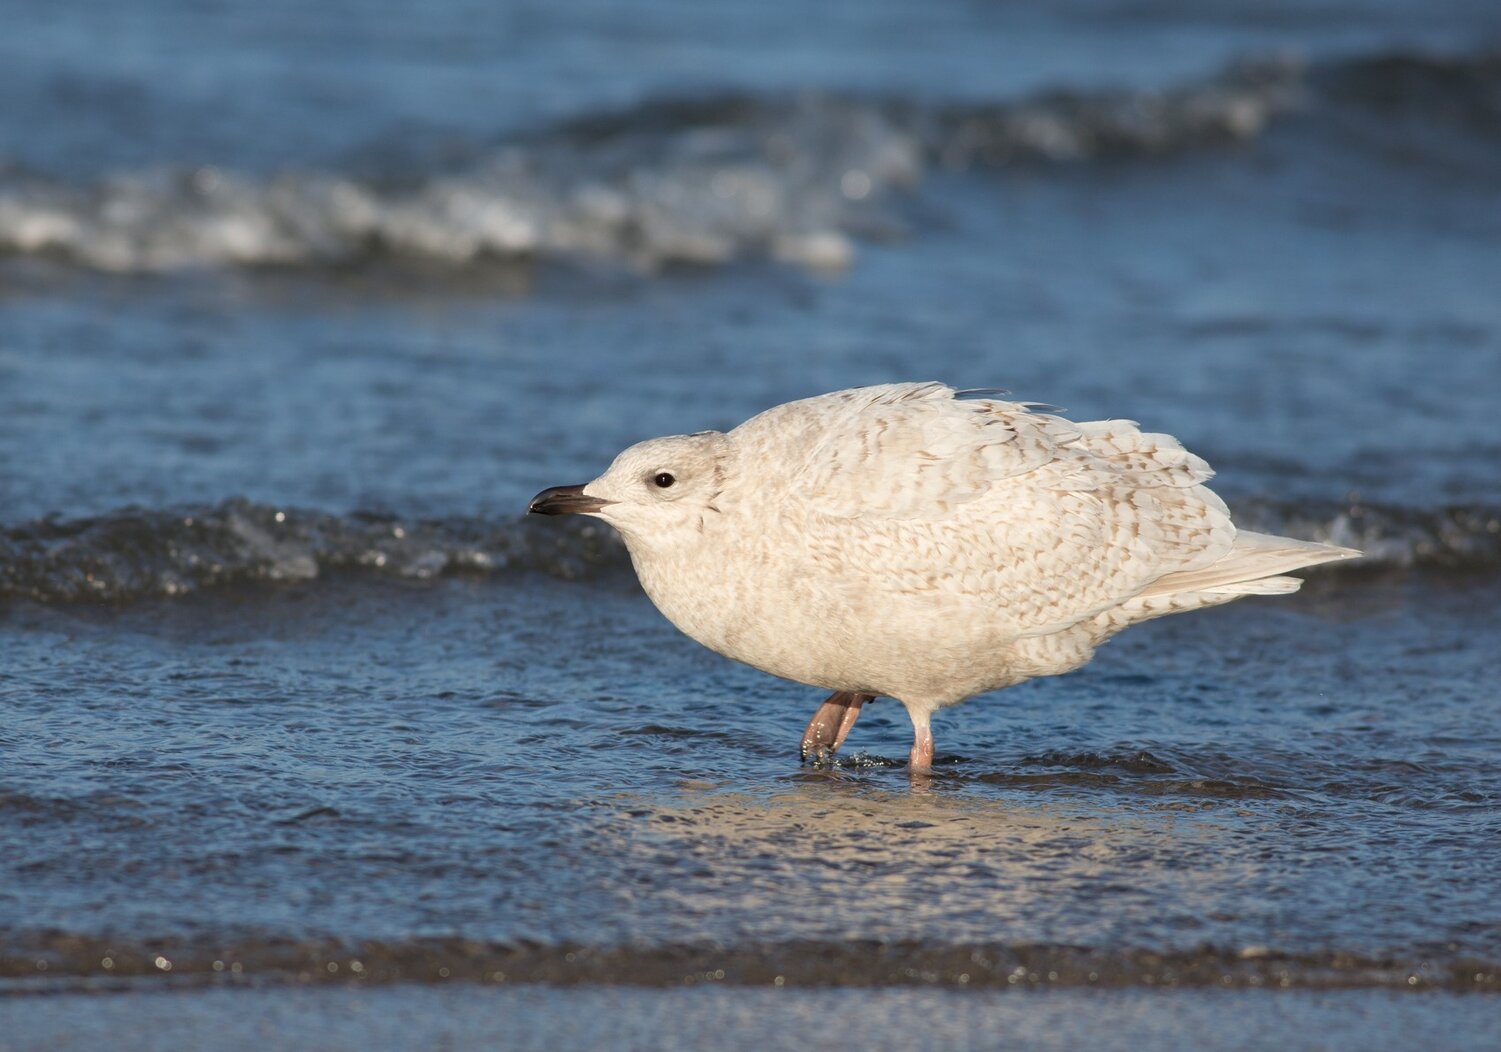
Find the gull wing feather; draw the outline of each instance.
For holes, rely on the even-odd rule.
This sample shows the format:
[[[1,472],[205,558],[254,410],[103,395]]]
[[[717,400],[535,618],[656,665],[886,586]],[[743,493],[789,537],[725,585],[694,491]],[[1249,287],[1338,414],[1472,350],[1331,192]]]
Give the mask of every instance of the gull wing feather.
[[[1083,621],[1141,595],[1161,595],[1209,587],[1221,590],[1330,557],[1300,549],[1301,561],[1287,552],[1271,558],[1245,558],[1252,545],[1236,543],[1236,532],[1224,503],[1202,484],[1213,475],[1207,463],[1169,435],[1144,432],[1131,420],[1072,422],[1024,403],[962,397],[938,382],[853,389],[784,405],[743,425],[752,440],[761,421],[784,440],[783,457],[791,469],[784,497],[801,510],[804,542],[816,562],[860,561],[893,594],[942,594],[992,607],[1023,636],[1046,634]],[[1266,583],[1267,590],[1287,587],[1285,580]]]
[[[1075,427],[1061,418],[1029,413],[1023,404],[983,399],[956,399],[954,390],[940,383],[898,384],[856,389],[781,407],[799,410],[811,420],[816,440],[805,443],[793,490],[815,497],[822,513],[835,517],[877,517],[888,520],[939,519],[951,514],[956,505],[978,500],[990,493],[995,483],[1042,466],[1055,459],[1057,446],[1078,436]]]

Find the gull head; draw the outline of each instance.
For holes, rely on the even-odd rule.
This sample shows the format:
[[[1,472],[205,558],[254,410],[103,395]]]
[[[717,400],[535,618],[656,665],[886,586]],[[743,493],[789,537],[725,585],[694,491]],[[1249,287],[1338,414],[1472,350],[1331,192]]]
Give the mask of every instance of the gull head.
[[[629,543],[655,546],[689,538],[702,533],[706,518],[722,511],[715,502],[723,490],[728,471],[729,445],[726,435],[713,431],[652,439],[633,445],[618,455],[608,469],[596,479],[581,486],[559,486],[542,491],[531,502],[527,511],[540,514],[588,514],[602,519],[616,528]]]

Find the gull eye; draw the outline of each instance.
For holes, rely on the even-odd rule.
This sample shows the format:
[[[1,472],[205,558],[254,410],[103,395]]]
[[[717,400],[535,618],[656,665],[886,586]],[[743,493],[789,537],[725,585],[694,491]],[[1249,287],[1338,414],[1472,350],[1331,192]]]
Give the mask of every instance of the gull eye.
[[[659,472],[654,476],[653,481],[656,486],[660,488],[667,488],[673,485],[676,480],[672,474],[667,472]]]

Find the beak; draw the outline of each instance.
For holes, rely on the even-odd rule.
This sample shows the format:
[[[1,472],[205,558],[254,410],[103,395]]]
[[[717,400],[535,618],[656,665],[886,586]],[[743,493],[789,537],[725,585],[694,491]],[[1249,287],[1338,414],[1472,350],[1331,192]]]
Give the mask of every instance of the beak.
[[[533,498],[528,507],[528,512],[546,515],[579,514],[597,513],[613,502],[583,494],[583,485],[553,487],[542,491]]]

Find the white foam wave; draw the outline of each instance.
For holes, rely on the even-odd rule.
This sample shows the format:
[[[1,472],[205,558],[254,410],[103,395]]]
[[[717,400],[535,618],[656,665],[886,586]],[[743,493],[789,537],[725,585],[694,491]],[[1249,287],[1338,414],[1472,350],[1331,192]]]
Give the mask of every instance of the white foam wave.
[[[854,234],[885,218],[883,202],[920,181],[927,167],[1047,162],[1169,151],[1253,135],[1292,101],[1297,68],[1281,63],[1232,71],[1176,90],[1057,93],[1009,104],[941,108],[813,93],[782,99],[731,98],[692,102],[660,102],[575,122],[511,142],[463,170],[431,172],[398,185],[336,172],[284,172],[268,179],[211,167],[120,173],[94,186],[73,186],[35,175],[0,175],[0,253],[58,258],[104,272],[145,273],[208,267],[311,267],[347,265],[383,256],[460,266],[482,260],[599,259],[649,269],[680,263],[707,265],[763,257],[826,269],[845,265],[854,253]]]

